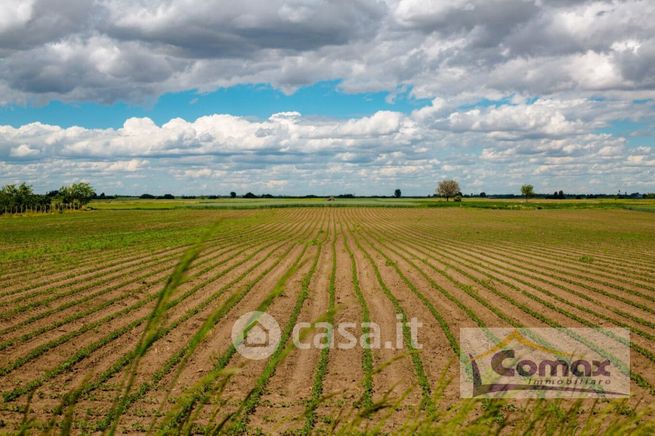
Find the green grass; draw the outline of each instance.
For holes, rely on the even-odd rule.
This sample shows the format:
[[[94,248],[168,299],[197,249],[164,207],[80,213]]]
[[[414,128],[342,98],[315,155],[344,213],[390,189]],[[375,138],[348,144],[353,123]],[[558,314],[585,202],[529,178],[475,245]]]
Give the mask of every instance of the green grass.
[[[97,210],[144,210],[205,209],[249,209],[303,207],[386,207],[393,208],[397,207],[406,208],[474,208],[508,210],[573,209],[624,209],[638,211],[655,212],[655,199],[582,199],[578,200],[570,199],[560,200],[532,199],[527,202],[521,199],[503,199],[465,198],[462,202],[446,201],[440,198],[336,198],[331,201],[324,197],[322,198],[276,198],[268,199],[264,198],[250,199],[185,199],[165,200],[122,198],[111,200],[96,200],[89,203],[89,208]]]

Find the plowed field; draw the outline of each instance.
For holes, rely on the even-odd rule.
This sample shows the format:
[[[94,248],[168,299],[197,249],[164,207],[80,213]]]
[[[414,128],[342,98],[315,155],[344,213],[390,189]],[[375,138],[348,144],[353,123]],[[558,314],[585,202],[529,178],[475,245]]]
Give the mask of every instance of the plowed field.
[[[0,219],[0,431],[143,432],[331,432],[335,430],[411,430],[411,423],[425,420],[465,426],[490,422],[516,428],[539,404],[508,400],[497,407],[488,401],[465,402],[458,397],[459,328],[467,327],[623,327],[631,330],[632,398],[626,402],[557,403],[561,414],[573,406],[582,417],[593,408],[607,409],[619,419],[634,419],[637,427],[651,419],[655,386],[655,218],[652,213],[620,210],[530,210],[520,211],[460,209],[354,208],[297,208],[250,210],[93,211],[59,215]],[[368,329],[361,322],[379,323],[382,342],[397,339],[396,320],[414,318],[421,320],[420,349],[354,348],[298,349],[290,345],[292,329],[299,322],[353,323],[356,336]],[[283,341],[268,359],[249,360],[237,352],[230,338],[232,325],[242,314],[257,310],[271,314],[280,325]],[[568,417],[565,425],[583,426],[585,419]],[[455,416],[466,408],[458,424]]]

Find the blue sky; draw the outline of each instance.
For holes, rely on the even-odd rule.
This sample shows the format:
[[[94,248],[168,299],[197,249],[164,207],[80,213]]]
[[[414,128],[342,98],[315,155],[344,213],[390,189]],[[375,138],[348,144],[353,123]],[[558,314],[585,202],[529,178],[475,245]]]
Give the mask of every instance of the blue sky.
[[[636,121],[628,119],[619,119],[611,121],[608,127],[596,130],[600,133],[607,133],[617,137],[621,137],[625,138],[628,144],[632,146],[652,146],[655,135],[655,119],[652,118],[640,121]]]
[[[412,98],[410,87],[392,93],[387,91],[347,93],[339,89],[339,81],[325,81],[302,87],[289,95],[267,84],[239,85],[204,93],[194,90],[163,94],[154,101],[135,103],[117,102],[110,104],[91,102],[65,102],[54,100],[42,105],[23,105],[13,104],[0,107],[0,122],[16,127],[33,122],[38,122],[66,127],[77,126],[89,128],[120,128],[126,119],[133,117],[148,117],[158,124],[163,124],[176,116],[191,122],[201,116],[222,113],[264,119],[276,113],[296,111],[308,116],[340,118],[356,118],[369,115],[382,110],[407,113],[430,104],[432,100]]]
[[[264,119],[281,112],[299,112],[304,116],[327,117],[339,119],[357,118],[371,115],[378,111],[395,111],[407,114],[431,104],[431,100],[416,98],[411,95],[411,86],[392,93],[387,91],[347,93],[339,89],[340,81],[324,81],[300,88],[292,93],[286,93],[273,87],[269,84],[239,85],[204,93],[194,90],[163,94],[154,101],[134,103],[118,102],[107,104],[92,102],[65,102],[54,100],[42,105],[26,104],[11,104],[0,107],[0,123],[16,127],[35,122],[66,127],[79,126],[92,129],[99,128],[120,128],[127,118],[146,117],[161,125],[177,117],[191,122],[202,116],[221,113]],[[625,138],[630,146],[647,146],[651,144],[655,135],[655,119],[636,121],[628,119],[612,120],[607,126],[594,131]],[[474,109],[512,105],[512,95],[497,99],[484,98],[458,105],[458,110],[465,111]],[[651,98],[634,102],[638,105],[655,105]],[[537,95],[526,99],[526,105],[539,100]],[[603,102],[601,98],[591,99]]]

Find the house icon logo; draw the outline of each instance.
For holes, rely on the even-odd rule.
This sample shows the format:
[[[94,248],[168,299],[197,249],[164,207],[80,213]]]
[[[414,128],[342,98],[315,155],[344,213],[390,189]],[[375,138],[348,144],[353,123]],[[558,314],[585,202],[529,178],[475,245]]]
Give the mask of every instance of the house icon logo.
[[[279,344],[281,336],[281,330],[275,319],[270,315],[264,312],[254,311],[243,315],[233,324],[231,337],[233,344],[238,352],[243,356],[249,359],[259,360],[267,358],[273,354]]]

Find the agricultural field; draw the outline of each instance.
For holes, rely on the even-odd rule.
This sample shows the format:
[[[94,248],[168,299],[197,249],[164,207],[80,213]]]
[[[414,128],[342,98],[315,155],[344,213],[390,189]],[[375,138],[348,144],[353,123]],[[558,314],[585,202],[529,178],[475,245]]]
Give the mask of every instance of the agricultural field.
[[[170,200],[160,199],[145,200],[127,197],[120,197],[112,200],[96,200],[91,202],[90,208],[97,210],[159,210],[182,209],[250,209],[300,207],[414,207],[418,208],[465,207],[473,208],[518,210],[533,209],[621,209],[643,211],[655,211],[655,199],[615,199],[611,198],[593,199],[569,199],[563,200],[541,199],[534,199],[527,201],[519,198],[509,199],[481,198],[466,198],[464,202],[447,201],[443,199],[430,197],[386,198],[381,197],[359,198],[336,198],[329,202],[326,198],[265,198],[245,199],[241,198],[231,199],[226,198],[214,199],[197,198],[193,199],[174,199]]]
[[[408,207],[287,207],[270,208],[152,207],[136,202],[91,203],[93,210],[58,214],[0,217],[0,432],[129,433],[322,433],[363,431],[438,432],[532,432],[539,433],[655,432],[655,216],[652,212],[608,207],[568,208]],[[614,327],[630,328],[631,399],[624,400],[460,400],[458,369],[460,327]],[[419,318],[422,322],[421,349],[409,345],[404,350],[357,348],[298,349],[289,344],[293,326],[300,322],[356,323],[378,322],[383,340],[394,338],[397,319]],[[254,361],[239,354],[231,340],[231,327],[242,314],[257,310],[270,314],[281,326],[281,342],[269,358]]]

